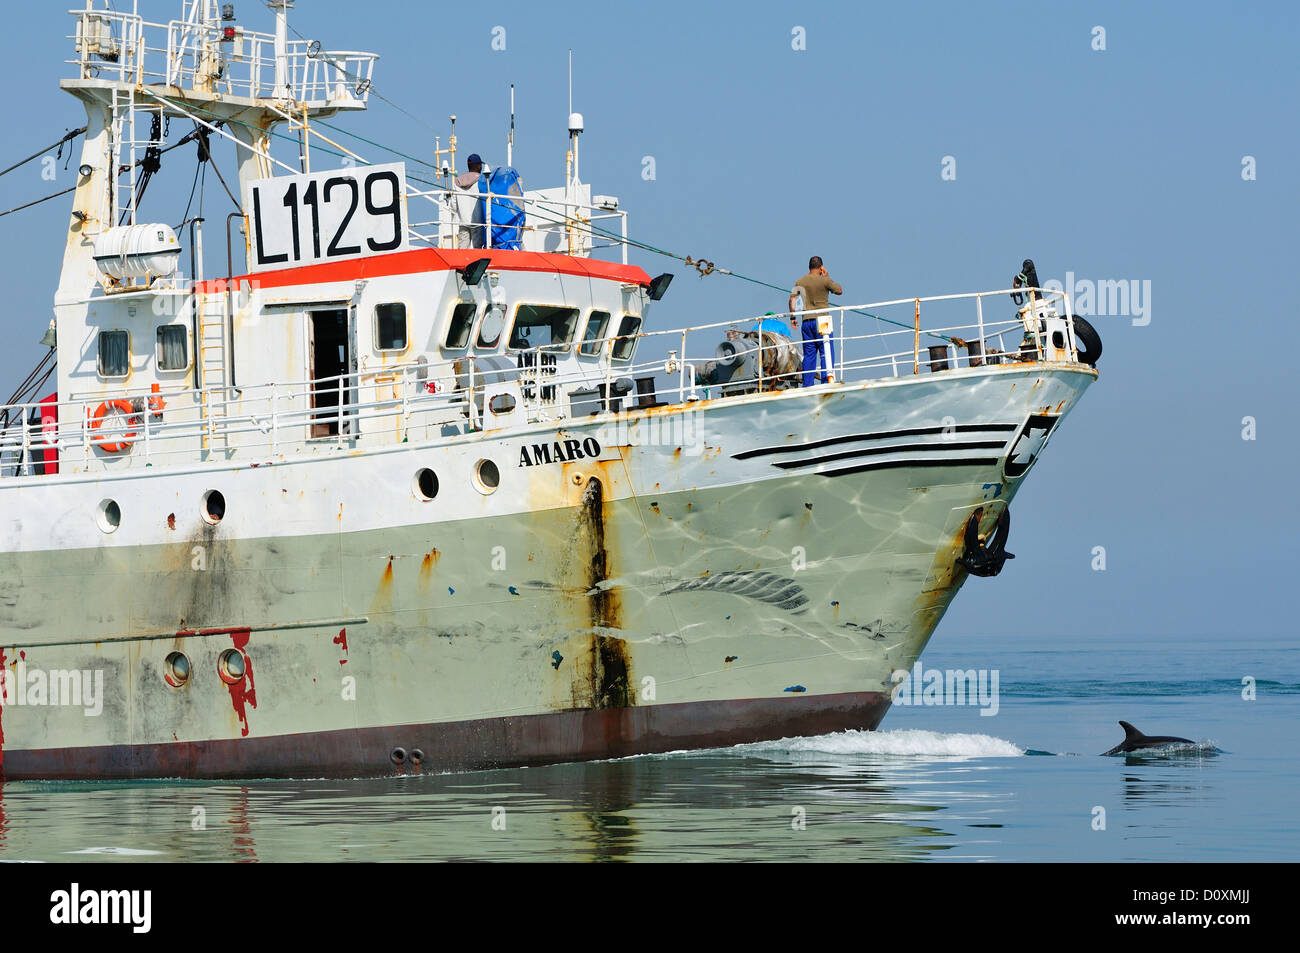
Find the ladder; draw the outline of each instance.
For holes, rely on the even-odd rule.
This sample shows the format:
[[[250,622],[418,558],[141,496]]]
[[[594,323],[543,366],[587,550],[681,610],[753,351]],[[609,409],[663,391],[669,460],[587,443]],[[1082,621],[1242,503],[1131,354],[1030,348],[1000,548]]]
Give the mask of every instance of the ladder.
[[[199,338],[197,346],[201,375],[201,385],[205,390],[222,388],[227,382],[225,355],[226,349],[226,296],[224,292],[201,292],[197,297]]]
[[[216,417],[224,415],[224,402],[228,395],[226,387],[228,380],[226,365],[226,292],[204,292],[197,293],[195,305],[198,310],[198,338],[196,346],[202,391],[203,417],[208,423],[203,432],[202,447],[210,449],[215,431],[213,424]]]

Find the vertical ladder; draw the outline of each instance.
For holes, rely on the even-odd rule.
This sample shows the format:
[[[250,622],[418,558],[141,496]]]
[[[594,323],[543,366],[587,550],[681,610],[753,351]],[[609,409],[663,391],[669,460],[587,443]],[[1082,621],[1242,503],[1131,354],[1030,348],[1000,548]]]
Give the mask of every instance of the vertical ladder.
[[[202,445],[206,450],[213,446],[213,421],[224,414],[224,401],[228,398],[226,362],[226,294],[222,292],[205,292],[197,294],[198,328],[197,355],[201,376],[203,415],[209,426],[204,427]]]

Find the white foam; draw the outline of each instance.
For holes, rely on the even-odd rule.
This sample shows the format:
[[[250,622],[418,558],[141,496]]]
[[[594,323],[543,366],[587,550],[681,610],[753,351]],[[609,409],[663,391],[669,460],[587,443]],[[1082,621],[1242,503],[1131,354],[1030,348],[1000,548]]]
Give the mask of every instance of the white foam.
[[[95,847],[74,851],[64,852],[70,854],[81,854],[134,856],[160,855],[164,852],[159,851],[110,846],[106,847]]]
[[[735,750],[750,753],[821,753],[841,755],[878,755],[908,757],[943,758],[1019,757],[1025,754],[1024,749],[1007,740],[984,734],[946,733],[915,729],[903,729],[888,731],[867,731],[849,730],[812,737],[792,738],[735,746]]]

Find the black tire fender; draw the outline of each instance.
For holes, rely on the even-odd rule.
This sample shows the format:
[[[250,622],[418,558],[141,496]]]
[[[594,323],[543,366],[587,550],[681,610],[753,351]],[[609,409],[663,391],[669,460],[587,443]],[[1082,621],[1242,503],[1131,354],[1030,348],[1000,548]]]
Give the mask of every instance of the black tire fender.
[[[1095,368],[1102,353],[1102,342],[1100,336],[1096,330],[1089,322],[1079,315],[1071,315],[1071,319],[1074,336],[1078,347],[1079,360]]]

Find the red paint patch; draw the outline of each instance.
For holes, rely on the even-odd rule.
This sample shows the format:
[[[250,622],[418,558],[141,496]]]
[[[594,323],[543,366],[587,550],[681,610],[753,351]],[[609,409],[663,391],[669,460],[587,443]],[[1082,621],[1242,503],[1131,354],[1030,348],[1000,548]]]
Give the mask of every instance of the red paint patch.
[[[256,710],[257,705],[252,662],[246,650],[252,631],[248,629],[229,630],[234,648],[240,651],[244,658],[245,664],[244,677],[237,682],[227,685],[235,712],[242,724],[241,735],[246,737],[249,733],[249,726],[246,705]],[[224,630],[214,630],[219,632]]]
[[[340,645],[345,657],[348,651],[346,631],[346,627],[340,630],[339,635],[332,640],[335,645]],[[343,665],[347,663],[347,658],[339,659],[339,664]]]

